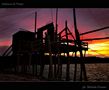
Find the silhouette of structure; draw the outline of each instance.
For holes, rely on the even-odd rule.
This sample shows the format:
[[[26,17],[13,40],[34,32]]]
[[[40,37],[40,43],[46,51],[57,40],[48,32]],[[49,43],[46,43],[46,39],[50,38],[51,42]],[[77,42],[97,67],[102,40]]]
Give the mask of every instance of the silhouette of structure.
[[[37,29],[36,28],[36,20],[35,23],[35,32],[26,31],[20,31],[16,32],[13,36],[12,45],[7,49],[3,55],[4,57],[9,55],[11,52],[12,54],[11,56],[13,57],[12,61],[13,65],[11,65],[15,68],[15,72],[19,72],[26,73],[32,68],[32,72],[34,76],[41,77],[39,78],[43,77],[44,68],[47,63],[49,66],[48,80],[61,80],[62,76],[62,65],[65,64],[66,64],[66,79],[67,81],[70,80],[70,64],[75,64],[74,71],[74,81],[78,80],[77,79],[77,64],[81,65],[80,66],[80,81],[84,80],[87,81],[87,76],[86,72],[85,63],[90,62],[92,61],[88,60],[90,61],[84,60],[86,59],[85,57],[86,51],[88,51],[88,43],[83,41],[98,40],[105,39],[109,39],[109,37],[97,38],[87,39],[81,40],[79,36],[95,32],[109,28],[109,27],[105,27],[100,29],[94,30],[80,34],[78,30],[76,20],[76,16],[75,9],[73,9],[74,22],[75,38],[69,29],[67,23],[67,21],[65,21],[65,27],[62,31],[58,32],[58,30],[57,26],[58,26],[56,17],[56,30],[53,22],[50,23]],[[38,64],[40,67],[40,71],[38,74]],[[69,53],[69,52],[73,52],[73,54],[71,57]],[[77,53],[79,50],[80,56],[77,56]],[[37,12],[36,14],[35,12],[35,20],[36,18]],[[60,55],[64,52],[64,56]],[[72,38],[69,39],[69,34]],[[66,34],[64,35],[63,36],[63,31]],[[85,53],[83,53],[84,51]],[[57,11],[58,13],[58,10]]]

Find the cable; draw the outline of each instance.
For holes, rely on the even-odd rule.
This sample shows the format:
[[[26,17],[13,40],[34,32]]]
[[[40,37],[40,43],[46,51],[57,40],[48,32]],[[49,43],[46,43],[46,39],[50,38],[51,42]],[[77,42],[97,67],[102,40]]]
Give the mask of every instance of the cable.
[[[9,30],[10,25],[6,26],[8,27],[3,27],[3,29],[0,30],[0,32],[7,32],[7,30]],[[30,17],[30,14],[32,15],[33,11],[31,14],[30,12],[28,15],[24,16],[22,16],[23,20],[27,19],[27,17]],[[15,26],[16,24],[13,23],[15,22],[11,23],[10,22],[11,26]],[[18,19],[17,18],[13,21],[17,21]],[[20,27],[18,24],[17,27]],[[34,27],[32,26],[27,26],[30,27]],[[26,18],[23,18],[24,17]],[[1,27],[1,28],[2,28],[2,27]]]
[[[15,26],[16,24],[12,23],[7,24],[6,27],[1,27],[0,33],[1,32],[1,34],[5,35],[5,33],[7,38],[2,38],[2,40],[0,40],[0,41],[5,41],[7,38],[10,38],[10,34],[12,34],[13,33],[13,31],[9,32],[9,28],[10,28],[10,26]],[[29,25],[27,26],[28,28],[32,28],[32,26]],[[13,27],[11,27],[12,30],[14,30],[14,28]],[[16,27],[17,28],[17,27],[22,27],[17,25],[17,27]],[[26,16],[24,20],[26,19],[27,16],[29,15]],[[16,29],[16,31],[19,31]],[[9,33],[11,33],[9,34]],[[7,36],[8,35],[8,37]],[[30,14],[29,14],[30,15]],[[16,18],[17,19],[17,18]],[[16,21],[16,20],[15,20]],[[12,28],[13,28],[13,29]],[[8,33],[8,34],[7,33]]]
[[[91,14],[94,21],[98,24],[98,26],[100,26],[101,28],[102,22],[100,22],[100,19],[99,22],[98,21],[96,17],[95,14],[93,14],[93,11],[91,9],[89,9],[89,12]],[[106,35],[107,34],[106,32],[103,32],[106,36],[108,35]],[[101,23],[101,24],[100,23]]]
[[[18,16],[22,15],[20,16],[25,15],[29,14],[27,13],[32,13],[36,11],[34,10],[30,11],[26,11],[25,13],[21,13],[21,10],[20,13],[15,13],[10,15],[10,16],[13,16],[14,17],[18,15]],[[0,15],[0,17],[5,17],[3,18],[9,17],[9,13],[8,15],[7,12],[5,15],[1,16]],[[0,14],[2,15],[4,13]]]

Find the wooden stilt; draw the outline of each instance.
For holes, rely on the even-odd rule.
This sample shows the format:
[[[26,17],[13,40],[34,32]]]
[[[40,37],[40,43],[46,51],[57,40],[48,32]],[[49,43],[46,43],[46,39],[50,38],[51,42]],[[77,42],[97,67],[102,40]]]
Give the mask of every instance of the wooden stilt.
[[[37,74],[38,72],[37,71],[37,67],[38,59],[38,55],[34,56],[36,57],[35,60],[35,76],[39,75]]]
[[[58,64],[57,75],[57,79],[60,80],[61,80],[61,68],[62,70],[61,65],[60,54],[58,56]]]
[[[62,77],[62,59],[60,62],[60,73],[59,78],[61,81]]]
[[[40,76],[42,79],[43,75],[44,67],[44,63],[43,52],[40,56],[40,63],[41,61],[40,66]]]
[[[58,39],[57,37],[58,44],[57,42],[57,50],[58,54],[57,58],[58,60],[58,64],[57,75],[57,79],[60,80],[61,80],[62,74],[62,63],[60,57],[61,56],[60,49],[60,44],[61,46],[60,40],[61,36],[60,35]]]
[[[29,70],[31,73],[31,55],[29,53]]]
[[[17,54],[17,62],[16,71],[18,74],[19,70],[19,66],[20,56],[21,55]]]
[[[80,81],[82,81],[82,70],[85,78],[85,81],[87,81],[86,72],[85,68],[85,64],[83,63],[84,57],[83,59],[82,47],[81,43],[82,41],[80,39],[80,35],[78,29],[77,29],[76,16],[75,8],[73,8],[73,12],[74,22],[74,27],[75,31],[76,41],[77,46],[80,53],[80,63],[81,61],[80,65],[81,69],[80,67]]]
[[[68,37],[68,33],[67,28],[68,30],[67,25],[67,20],[65,23],[65,30],[67,43],[67,51],[66,49],[67,53],[67,62],[66,75],[66,80],[69,81],[70,79],[70,67],[69,54],[69,48]]]
[[[32,57],[32,68],[33,78],[35,75],[35,60],[33,55]]]
[[[50,60],[49,69],[48,79],[51,80],[53,80],[53,65],[52,67],[53,63],[52,58],[51,45],[50,38],[51,37],[47,36],[48,40],[49,52],[49,56]]]
[[[75,63],[74,74],[74,81],[76,81],[77,69],[77,63]],[[77,57],[76,54],[77,52],[75,50],[75,59]]]
[[[56,79],[56,73],[57,69],[56,60],[56,54],[55,52],[54,64],[54,79]]]
[[[87,81],[86,70],[84,62],[83,64],[84,58],[83,57],[79,58],[81,59],[80,62],[81,60],[80,68],[81,66],[80,73],[80,80],[81,82],[84,75],[84,80]],[[82,50],[80,53],[82,57]]]

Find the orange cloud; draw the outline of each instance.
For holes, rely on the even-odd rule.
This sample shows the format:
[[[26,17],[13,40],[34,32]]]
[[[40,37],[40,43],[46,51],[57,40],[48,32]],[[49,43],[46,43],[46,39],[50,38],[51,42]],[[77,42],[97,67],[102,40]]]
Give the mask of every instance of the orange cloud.
[[[90,43],[88,47],[89,47],[89,49],[87,53],[89,55],[98,56],[103,57],[107,56],[105,57],[109,57],[109,41],[107,40],[101,40],[99,41],[95,41],[91,43]]]
[[[11,40],[7,40],[3,41],[0,41],[0,46],[7,46],[11,45]]]

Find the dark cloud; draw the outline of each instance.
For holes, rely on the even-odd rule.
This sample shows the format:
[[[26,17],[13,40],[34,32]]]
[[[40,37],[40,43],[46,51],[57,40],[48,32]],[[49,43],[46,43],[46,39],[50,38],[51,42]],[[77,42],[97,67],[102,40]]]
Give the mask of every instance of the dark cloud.
[[[54,8],[50,9],[50,8],[43,9],[45,8],[39,9],[41,8],[1,8],[0,11],[0,40],[5,40],[10,38],[11,41],[12,35],[13,34],[19,30],[19,28],[23,28],[29,30],[34,30],[34,12],[37,11],[38,13],[38,26],[36,27],[40,27],[48,23],[53,20],[55,23],[55,13],[56,9]],[[80,32],[84,32],[100,28],[105,26],[109,26],[109,8],[77,8],[76,11],[77,18],[77,22],[78,28]],[[73,24],[73,12],[71,8],[59,8],[58,19],[59,29],[62,30],[65,26],[65,20],[68,20],[68,25],[71,31],[74,33]],[[97,32],[94,36],[102,34],[100,35],[104,36],[108,36],[109,31],[107,28],[107,30],[99,32]]]

